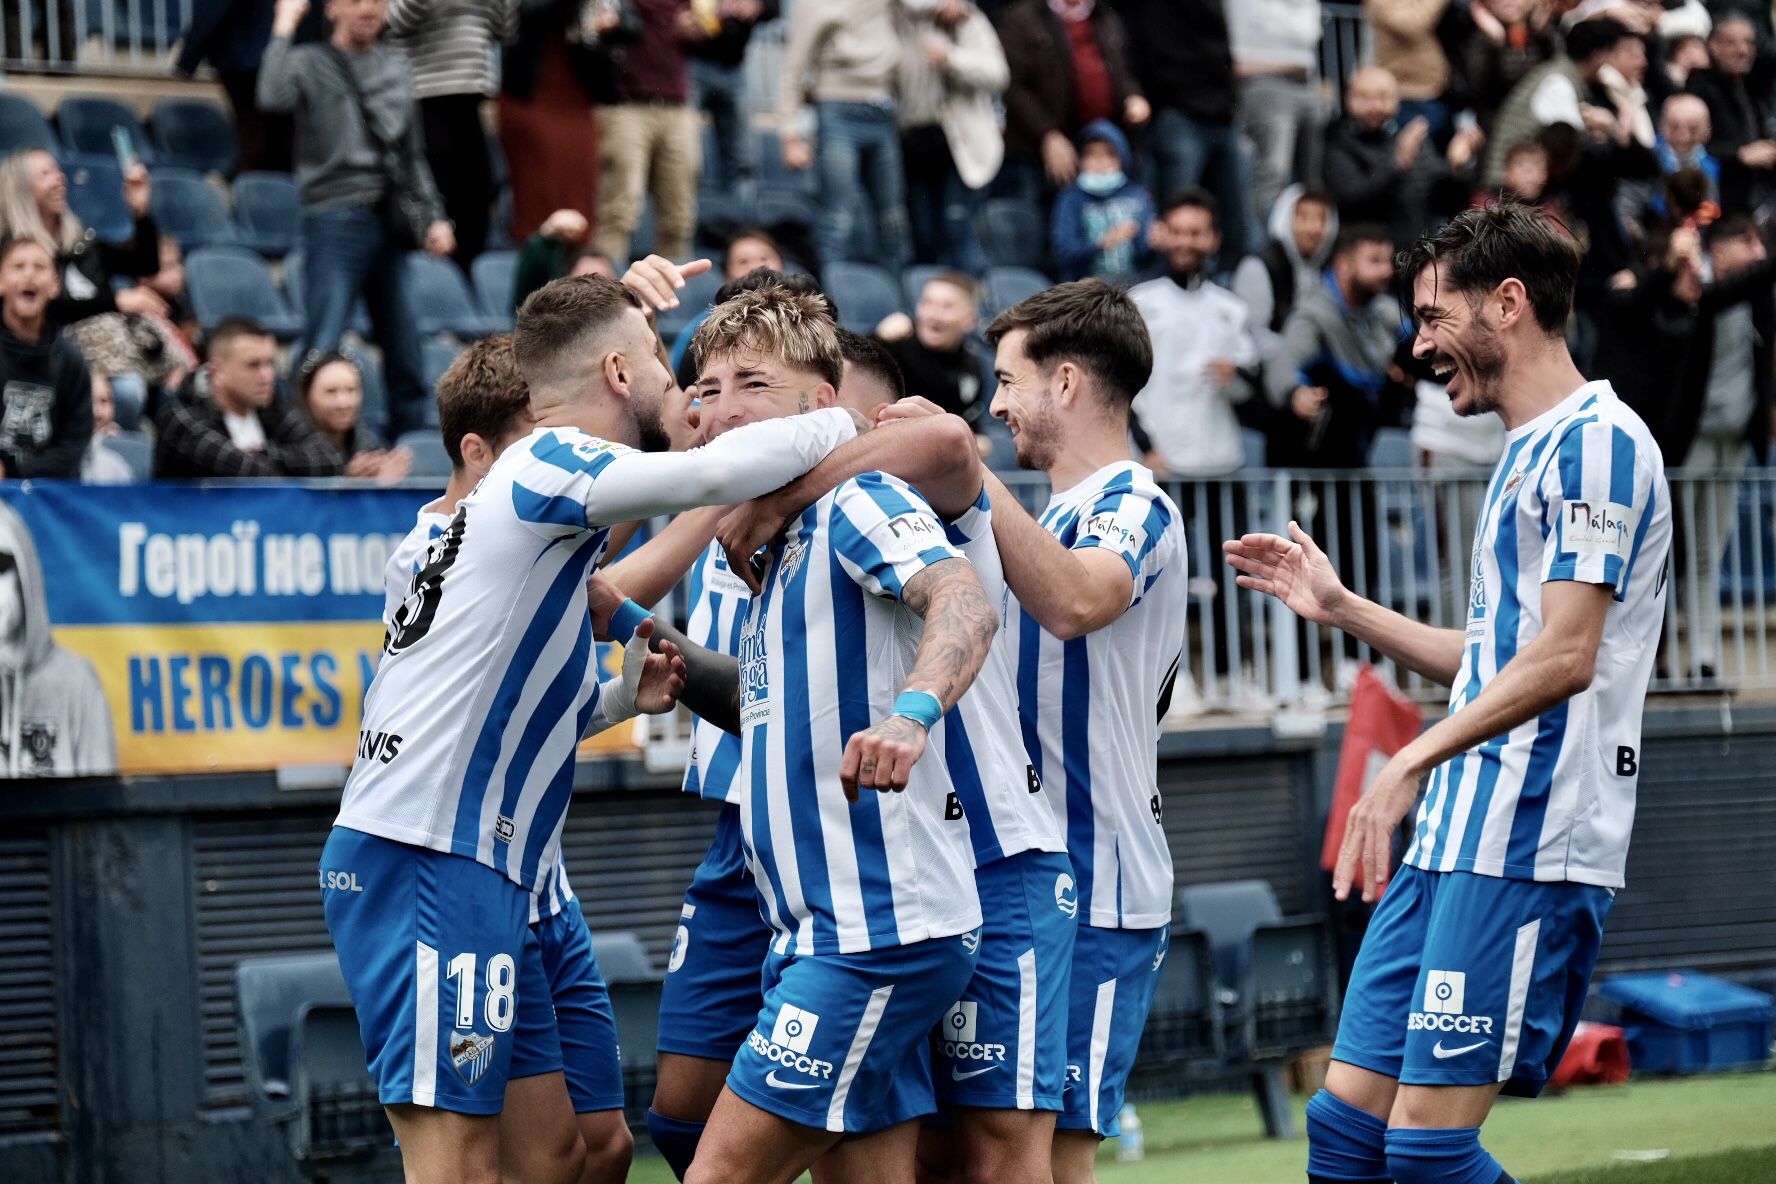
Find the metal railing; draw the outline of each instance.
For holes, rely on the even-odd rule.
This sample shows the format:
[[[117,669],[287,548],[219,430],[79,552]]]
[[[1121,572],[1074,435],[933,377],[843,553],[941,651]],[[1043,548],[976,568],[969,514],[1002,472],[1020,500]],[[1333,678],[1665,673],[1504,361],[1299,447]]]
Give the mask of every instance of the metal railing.
[[[83,68],[164,72],[172,51],[190,20],[192,0],[7,0],[0,8],[0,69],[71,73]]]

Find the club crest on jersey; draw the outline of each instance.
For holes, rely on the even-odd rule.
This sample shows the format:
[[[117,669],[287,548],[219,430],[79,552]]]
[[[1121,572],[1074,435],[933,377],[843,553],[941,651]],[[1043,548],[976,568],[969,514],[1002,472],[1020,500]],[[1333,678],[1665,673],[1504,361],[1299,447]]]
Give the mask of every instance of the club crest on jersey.
[[[806,556],[807,544],[804,539],[797,539],[786,545],[781,563],[781,582],[786,585],[793,581]]]
[[[1054,889],[1055,903],[1060,912],[1070,918],[1076,917],[1078,909],[1077,891],[1073,877],[1063,872],[1057,878]]]
[[[452,1033],[450,1052],[452,1064],[468,1086],[474,1086],[490,1068],[495,1044],[495,1036],[457,1030]]]

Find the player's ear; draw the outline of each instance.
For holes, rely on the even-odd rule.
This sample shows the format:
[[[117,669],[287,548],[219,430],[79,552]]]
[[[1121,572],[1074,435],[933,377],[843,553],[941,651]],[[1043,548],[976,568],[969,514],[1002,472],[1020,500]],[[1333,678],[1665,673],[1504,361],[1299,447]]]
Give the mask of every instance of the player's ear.
[[[1056,405],[1069,409],[1082,393],[1082,371],[1072,361],[1062,361],[1056,364],[1054,372],[1054,393]]]
[[[631,390],[631,372],[626,359],[621,352],[612,351],[604,356],[602,368],[602,376],[609,390],[621,398],[627,398]]]
[[[837,402],[837,392],[832,384],[823,382],[816,389],[814,393],[814,403],[816,408],[822,409],[835,406]]]
[[[466,433],[462,438],[459,448],[464,467],[478,479],[484,477],[491,467],[494,457],[494,451],[490,443],[483,437],[476,433]]]
[[[1521,281],[1513,277],[1505,280],[1494,290],[1493,297],[1499,308],[1499,329],[1508,329],[1530,312],[1528,295],[1525,287]]]

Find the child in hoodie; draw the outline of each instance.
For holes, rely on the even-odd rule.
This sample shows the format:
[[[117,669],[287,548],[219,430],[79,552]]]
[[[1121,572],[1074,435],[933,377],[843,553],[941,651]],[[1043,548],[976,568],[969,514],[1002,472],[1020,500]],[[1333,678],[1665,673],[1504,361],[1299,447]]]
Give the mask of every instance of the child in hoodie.
[[[0,242],[0,478],[77,478],[93,429],[90,376],[84,356],[72,342],[61,336],[48,317],[48,306],[60,291],[52,251],[37,239],[20,237]]]
[[[1051,217],[1051,253],[1060,278],[1067,281],[1096,277],[1116,282],[1136,279],[1149,263],[1153,254],[1148,239],[1154,216],[1154,200],[1145,188],[1127,177],[1132,158],[1125,135],[1109,120],[1094,120],[1080,134],[1079,172],[1075,181],[1058,194]]]

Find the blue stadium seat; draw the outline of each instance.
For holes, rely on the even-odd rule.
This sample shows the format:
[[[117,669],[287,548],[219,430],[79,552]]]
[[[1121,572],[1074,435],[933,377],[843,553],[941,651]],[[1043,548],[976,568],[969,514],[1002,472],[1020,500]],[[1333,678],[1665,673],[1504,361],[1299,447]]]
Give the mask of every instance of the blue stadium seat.
[[[498,330],[498,324],[478,307],[462,272],[453,262],[421,252],[408,252],[402,261],[406,299],[419,332],[424,336],[448,333],[467,339],[486,336]]]
[[[925,286],[932,278],[949,270],[942,265],[928,264],[917,264],[907,267],[901,274],[902,293],[905,306],[909,311],[916,307]]]
[[[157,157],[162,165],[191,169],[200,173],[217,172],[231,176],[235,166],[235,135],[228,114],[214,104],[194,100],[164,99],[155,104],[151,115],[150,128]]]
[[[844,261],[829,262],[823,270],[822,283],[839,307],[843,327],[865,334],[871,333],[883,318],[897,311],[903,311],[900,284],[885,270],[870,264]]]
[[[122,176],[114,157],[108,154],[103,156],[81,156],[70,159],[65,166],[69,205],[72,212],[102,240],[117,243],[128,241],[134,233],[134,219],[121,193]]]
[[[435,391],[439,381],[450,366],[463,351],[463,347],[448,339],[430,338],[421,343],[421,369],[422,381],[428,392]]]
[[[237,242],[238,235],[220,194],[201,174],[191,170],[156,167],[153,171],[151,203],[155,219],[160,230],[178,240],[187,250],[216,245],[231,245]]]
[[[705,190],[698,193],[697,233],[698,241],[716,247],[724,245],[735,230],[756,223],[758,215],[756,199],[744,192],[712,191]]]
[[[239,242],[273,259],[284,256],[296,248],[301,216],[299,195],[291,174],[253,171],[240,174],[233,182],[234,213]]]
[[[655,313],[659,331],[665,341],[672,342],[689,322],[708,307],[725,281],[721,272],[715,267],[686,281],[685,287],[678,292],[679,304],[677,308]]]
[[[123,432],[102,439],[102,446],[118,456],[128,464],[135,482],[144,482],[150,479],[152,472],[153,440],[144,434],[135,432]]]
[[[48,121],[35,104],[20,95],[0,92],[0,158],[22,149],[40,149],[53,152],[59,151],[60,143]]]
[[[291,1038],[303,1008],[317,1004],[350,1007],[350,998],[334,952],[244,958],[234,969],[235,1003],[242,1062],[250,1105],[261,1117],[276,1118],[291,1110]]]
[[[600,970],[608,984],[658,982],[664,977],[653,965],[638,934],[632,931],[593,931],[589,936]]]
[[[512,301],[517,255],[516,251],[487,251],[475,258],[471,265],[470,273],[478,304],[483,312],[499,326],[500,331],[507,332],[513,328],[514,312]]]
[[[768,229],[789,223],[805,228],[812,228],[816,214],[816,201],[811,195],[790,190],[760,189],[756,204],[758,223]]]
[[[207,331],[229,316],[244,316],[258,322],[281,341],[292,341],[302,333],[304,323],[281,296],[262,258],[239,247],[219,246],[195,250],[186,257],[187,291],[200,324]]]
[[[299,316],[306,316],[303,296],[305,277],[303,252],[294,249],[285,257],[282,267],[282,287],[289,303]],[[367,339],[371,336],[372,328],[365,302],[361,296],[354,304],[347,329]]]
[[[115,100],[89,96],[67,96],[60,101],[56,115],[64,147],[69,153],[114,155],[111,129],[122,126],[129,134],[137,157],[145,164],[155,164],[154,148],[143,126],[129,107]]]
[[[403,433],[395,442],[395,446],[406,448],[412,453],[411,478],[432,478],[448,480],[454,468],[437,429],[424,429]]]
[[[630,239],[630,260],[639,260],[654,251],[656,241],[655,216],[652,203],[649,199],[643,203],[640,219]]]
[[[987,270],[984,287],[983,312],[989,320],[1008,308],[1053,286],[1047,276],[1030,268],[1013,266],[994,266]]]
[[[988,266],[1015,266],[1040,270],[1046,262],[1047,229],[1041,211],[1031,204],[1021,200],[1000,198],[986,201],[976,215],[976,227]]]

